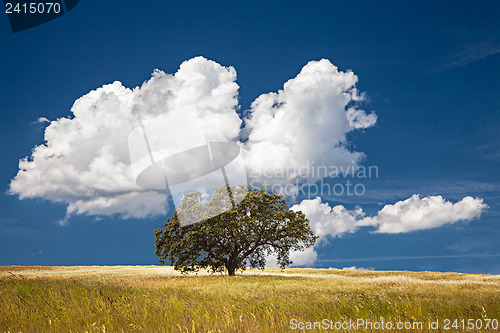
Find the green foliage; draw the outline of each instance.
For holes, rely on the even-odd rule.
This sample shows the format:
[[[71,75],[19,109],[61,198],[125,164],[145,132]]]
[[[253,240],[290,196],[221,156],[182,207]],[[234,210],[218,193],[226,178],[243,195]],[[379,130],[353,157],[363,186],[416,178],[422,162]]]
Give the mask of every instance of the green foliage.
[[[209,202],[204,204],[201,193],[191,193],[185,196],[178,210],[165,223],[165,229],[155,230],[156,255],[162,265],[168,260],[176,269],[185,273],[207,268],[214,272],[220,272],[227,270],[229,275],[234,275],[236,269],[243,269],[247,266],[264,269],[266,263],[265,256],[271,254],[276,255],[278,264],[282,269],[292,263],[288,254],[293,250],[302,250],[314,244],[317,238],[310,229],[309,222],[302,212],[294,212],[287,209],[286,201],[276,194],[270,194],[262,190],[253,190],[246,186],[230,187],[220,187]],[[180,214],[191,219],[205,221],[182,227],[179,220]],[[205,220],[203,216],[211,216],[214,211],[220,211],[221,206],[227,210],[223,213]],[[227,198],[242,197],[246,194],[245,198],[236,206]],[[227,197],[228,189],[232,195]]]

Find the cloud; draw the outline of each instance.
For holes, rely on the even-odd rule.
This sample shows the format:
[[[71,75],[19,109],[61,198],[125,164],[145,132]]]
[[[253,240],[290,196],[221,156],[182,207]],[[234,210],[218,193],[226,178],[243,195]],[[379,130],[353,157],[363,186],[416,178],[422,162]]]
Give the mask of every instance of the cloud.
[[[7,242],[13,239],[31,240],[44,240],[49,239],[47,233],[42,231],[31,228],[26,227],[19,225],[19,220],[16,218],[6,218],[0,217],[0,240],[3,242]]]
[[[310,221],[310,225],[315,235],[319,236],[318,245],[322,242],[326,241],[327,237],[337,237],[347,233],[354,233],[360,226],[364,225],[361,221],[365,214],[359,206],[354,210],[347,210],[344,206],[340,205],[332,207],[327,203],[323,203],[320,197],[316,198],[311,200],[304,200],[299,204],[293,205],[289,210],[296,211],[302,211]]]
[[[334,262],[356,262],[379,261],[394,261],[409,260],[432,259],[442,259],[465,258],[481,258],[496,257],[500,257],[500,254],[465,254],[461,255],[445,255],[423,256],[391,256],[369,257],[348,258],[338,259],[324,259],[318,260],[323,263]]]
[[[351,266],[347,267],[343,267],[342,270],[356,271],[373,270],[374,270],[374,267],[365,268],[361,267],[354,266]]]
[[[313,247],[308,247],[310,248],[307,248],[303,251],[292,251],[290,254],[290,259],[293,263],[294,266],[311,266],[316,262],[318,255],[316,251],[315,251]]]
[[[349,150],[346,134],[353,130],[367,128],[374,125],[377,118],[374,113],[367,114],[362,110],[357,110],[354,105],[364,100],[364,96],[359,94],[355,86],[358,80],[352,71],[341,72],[329,60],[323,59],[319,61],[312,61],[305,65],[298,75],[285,83],[282,90],[261,95],[251,105],[251,109],[245,123],[245,130],[248,137],[245,147],[248,151],[246,160],[246,164],[255,180],[264,180],[274,183],[289,183],[298,178],[302,181],[314,182],[319,179],[318,175],[298,175],[293,172],[310,163],[323,166],[354,166],[364,157],[363,153]],[[281,172],[288,169],[285,175]]]
[[[378,226],[377,233],[404,233],[412,231],[437,228],[447,224],[452,224],[461,221],[469,221],[479,217],[488,206],[479,198],[473,198],[469,196],[464,197],[461,201],[454,203],[447,201],[441,196],[430,196],[422,198],[417,194],[403,201],[399,201],[392,205],[386,205],[378,212],[377,216],[364,218],[363,222],[369,225]]]
[[[497,35],[497,37],[485,40],[468,45],[466,48],[454,54],[447,59],[447,63],[437,68],[438,72],[439,71],[466,66],[472,63],[486,58],[493,55],[500,53],[500,41]]]
[[[292,266],[303,266],[310,267],[314,265],[318,258],[318,255],[314,248],[315,247],[310,247],[302,251],[290,251],[290,259],[292,262]],[[266,267],[278,267],[277,260],[276,256],[272,255],[266,255]]]
[[[323,203],[320,197],[310,200],[304,200],[299,204],[292,206],[290,210],[303,212],[310,221],[311,230],[319,237],[316,247],[322,244],[330,237],[338,237],[358,231],[362,227],[376,227],[375,232],[393,234],[436,228],[461,221],[469,221],[480,217],[483,211],[488,207],[481,198],[474,198],[467,196],[455,203],[446,200],[441,196],[429,196],[421,198],[417,193],[408,199],[391,204],[385,205],[374,217],[367,217],[360,207],[350,211],[341,205],[330,207],[328,203]],[[303,253],[304,256],[311,257],[310,253]],[[295,254],[295,258],[300,258],[300,254]]]
[[[32,123],[50,123],[50,120],[45,117],[41,117],[37,118],[37,120]]]
[[[289,210],[296,211],[302,211],[310,221],[310,225],[312,230],[319,238],[315,246],[308,248],[303,252],[293,252],[290,257],[293,262],[293,265],[302,266],[304,262],[310,265],[314,264],[318,256],[315,248],[326,243],[329,237],[339,237],[347,233],[354,233],[362,225],[360,221],[365,215],[361,208],[357,208],[351,211],[340,205],[332,207],[327,203],[323,203],[320,197],[310,200],[304,200],[299,204],[293,205]]]
[[[220,139],[231,140],[238,138],[241,121],[236,112],[238,89],[235,70],[231,67],[225,67],[201,57],[197,57],[182,63],[178,71],[173,75],[156,70],[142,86],[130,90],[117,81],[94,90],[76,100],[71,110],[73,117],[63,117],[51,122],[45,129],[45,143],[34,148],[30,157],[20,160],[18,173],[11,182],[9,192],[22,198],[39,198],[67,204],[67,214],[111,215],[118,214],[124,218],[142,218],[153,215],[166,214],[166,192],[143,190],[136,185],[131,168],[127,141],[130,133],[138,124],[138,117],[147,120],[176,108],[196,104],[200,112],[199,117]]]
[[[225,67],[201,56],[182,62],[178,71],[173,75],[157,70],[139,87],[129,89],[117,81],[94,90],[75,101],[71,109],[72,116],[55,119],[45,129],[44,144],[34,147],[31,155],[19,161],[19,172],[10,182],[9,192],[22,198],[39,198],[67,204],[67,215],[60,223],[65,225],[72,214],[103,215],[117,214],[123,218],[143,218],[167,213],[165,191],[140,189],[136,184],[130,160],[128,141],[130,133],[142,123],[195,104],[206,135],[210,140],[237,142],[245,152],[247,166],[251,173],[262,174],[267,168],[282,169],[287,166],[298,167],[311,160],[323,165],[343,165],[352,167],[364,157],[363,153],[349,150],[346,135],[350,131],[372,126],[376,120],[375,114],[368,114],[355,108],[365,98],[354,88],[358,78],[351,71],[341,72],[328,60],[312,61],[305,65],[298,75],[284,84],[284,88],[276,93],[263,94],[253,102],[245,122],[244,140],[239,133],[243,121],[239,116],[237,75],[234,67]],[[174,126],[179,123],[174,116],[169,116]],[[49,120],[40,116],[38,121],[44,123]],[[282,178],[287,183],[296,176]]]
[[[447,224],[451,224],[461,221],[469,221],[479,217],[488,207],[481,198],[474,198],[467,196],[455,203],[446,200],[441,196],[429,196],[421,198],[417,193],[405,200],[386,205],[374,216],[366,217],[360,206],[353,210],[348,210],[342,205],[330,207],[328,203],[323,203],[320,197],[310,200],[304,200],[299,204],[294,205],[290,209],[294,211],[302,211],[310,221],[311,229],[320,237],[320,241],[330,237],[339,237],[347,233],[354,233],[361,227],[367,226],[376,227],[375,233],[405,233],[413,231],[437,228]]]

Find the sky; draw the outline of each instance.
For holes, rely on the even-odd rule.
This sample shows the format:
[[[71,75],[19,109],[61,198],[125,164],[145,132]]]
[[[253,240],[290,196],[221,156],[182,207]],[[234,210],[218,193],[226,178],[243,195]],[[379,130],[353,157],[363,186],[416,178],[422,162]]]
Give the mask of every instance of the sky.
[[[171,111],[196,104],[200,121],[213,140],[233,142],[240,148],[250,183],[285,195],[290,209],[304,211],[320,240],[315,247],[291,256],[297,266],[387,270],[440,271],[500,274],[500,22],[500,3],[496,1],[285,1],[184,2],[180,1],[102,1],[82,0],[71,11],[47,23],[13,34],[6,14],[0,15],[0,158],[0,265],[149,265],[159,263],[154,255],[154,232],[174,212],[163,191],[137,188],[128,142],[138,113],[153,126],[162,114],[170,115],[171,131],[187,132],[191,125],[183,113],[176,119]],[[187,136],[186,146],[195,145],[194,136]],[[329,174],[311,174],[322,166]],[[299,168],[310,165],[303,175]]]

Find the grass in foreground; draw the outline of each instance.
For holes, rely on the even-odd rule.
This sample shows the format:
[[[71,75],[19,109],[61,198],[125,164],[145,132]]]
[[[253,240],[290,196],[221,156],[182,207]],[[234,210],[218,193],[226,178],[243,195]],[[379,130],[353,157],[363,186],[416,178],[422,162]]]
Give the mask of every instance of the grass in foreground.
[[[500,276],[423,272],[388,272],[303,269],[267,269],[263,271],[251,270],[235,277],[205,274],[182,276],[169,267],[145,266],[116,266],[110,267],[90,266],[86,267],[0,267],[0,332],[280,332],[301,331],[291,329],[291,319],[305,323],[328,319],[334,323],[360,319],[371,322],[414,323],[422,322],[422,329],[415,323],[409,331],[429,331],[428,322],[439,320],[439,329],[432,332],[463,331],[460,320],[480,320],[484,328],[469,329],[468,332],[483,331],[488,319],[500,320]],[[402,330],[374,329],[365,326],[354,329],[352,327],[338,331],[367,332],[396,332]],[[444,329],[445,319],[450,319],[449,330]],[[452,327],[454,319],[458,319],[458,329]]]

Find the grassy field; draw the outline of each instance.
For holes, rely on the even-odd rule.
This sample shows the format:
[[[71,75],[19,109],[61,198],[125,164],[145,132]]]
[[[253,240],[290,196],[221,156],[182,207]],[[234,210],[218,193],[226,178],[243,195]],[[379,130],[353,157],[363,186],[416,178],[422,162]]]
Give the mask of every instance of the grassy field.
[[[389,272],[306,269],[267,269],[263,271],[251,270],[233,277],[203,273],[196,275],[182,276],[169,267],[145,266],[84,266],[78,267],[0,267],[0,332],[263,332],[291,332],[314,331],[300,328],[322,324],[326,331],[365,332],[429,331],[436,332],[483,332],[489,322],[489,331],[499,331],[491,327],[500,319],[500,276],[425,272]],[[436,330],[429,329],[429,321],[438,326]],[[396,327],[400,322],[403,326],[401,331]],[[446,330],[446,318],[450,321]],[[393,327],[388,329],[389,321]]]

